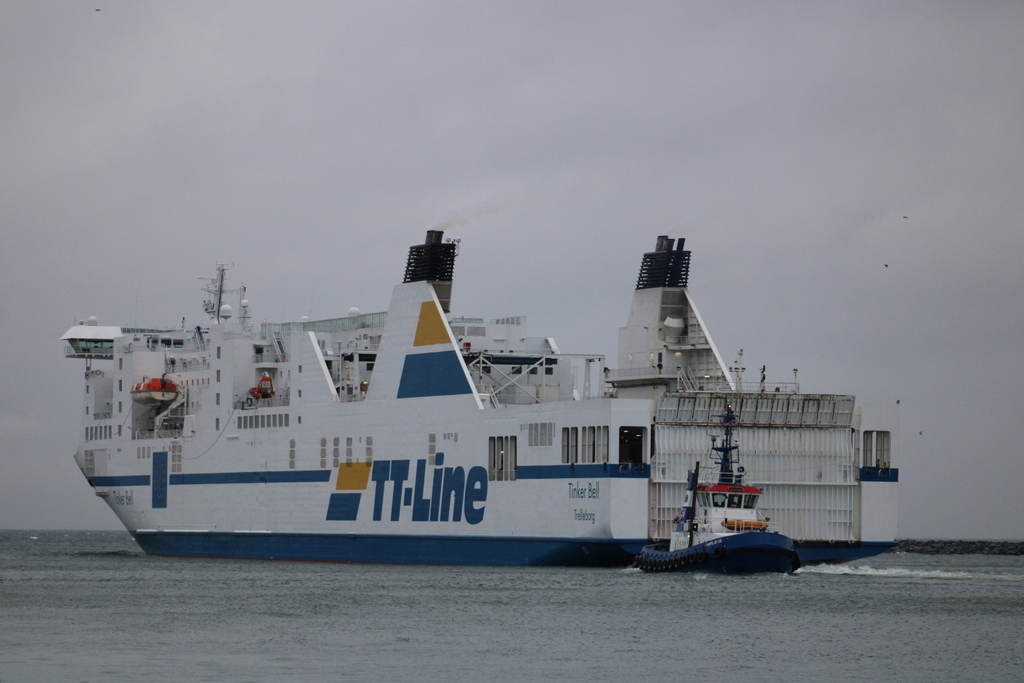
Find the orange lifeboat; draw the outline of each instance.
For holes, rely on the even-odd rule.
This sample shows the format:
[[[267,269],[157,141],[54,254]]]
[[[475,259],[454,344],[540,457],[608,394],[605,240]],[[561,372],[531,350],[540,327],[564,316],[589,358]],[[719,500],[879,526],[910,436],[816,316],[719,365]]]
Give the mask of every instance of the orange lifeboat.
[[[258,381],[257,385],[249,390],[250,396],[255,399],[267,399],[273,397],[275,392],[272,379],[269,375],[265,375]]]
[[[144,378],[142,382],[134,384],[130,391],[133,401],[142,405],[155,405],[172,403],[178,396],[178,386],[163,376],[159,378],[148,379]]]

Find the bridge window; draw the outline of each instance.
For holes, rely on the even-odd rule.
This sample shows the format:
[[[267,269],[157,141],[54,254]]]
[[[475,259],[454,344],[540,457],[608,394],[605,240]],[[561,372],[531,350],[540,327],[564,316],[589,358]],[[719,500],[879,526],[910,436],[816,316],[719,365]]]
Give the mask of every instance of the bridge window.
[[[727,500],[727,495],[724,493],[713,493],[711,495],[713,506],[719,508],[725,508]]]
[[[752,509],[756,508],[758,497],[758,495],[744,495],[744,503],[743,507],[747,509]]]
[[[730,508],[742,508],[742,494],[728,494],[728,502],[727,506]]]

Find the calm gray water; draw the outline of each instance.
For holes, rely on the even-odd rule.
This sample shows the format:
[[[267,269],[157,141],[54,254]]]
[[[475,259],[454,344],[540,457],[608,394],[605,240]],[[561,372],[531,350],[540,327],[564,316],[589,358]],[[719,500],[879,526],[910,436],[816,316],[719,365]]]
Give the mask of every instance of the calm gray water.
[[[645,575],[636,570],[551,568],[461,568],[281,562],[164,559],[144,555],[125,532],[0,532],[0,682],[55,681],[557,680],[562,681],[682,680],[733,681],[1007,681],[1024,679],[1024,557],[887,555],[842,566],[806,569],[793,576]]]

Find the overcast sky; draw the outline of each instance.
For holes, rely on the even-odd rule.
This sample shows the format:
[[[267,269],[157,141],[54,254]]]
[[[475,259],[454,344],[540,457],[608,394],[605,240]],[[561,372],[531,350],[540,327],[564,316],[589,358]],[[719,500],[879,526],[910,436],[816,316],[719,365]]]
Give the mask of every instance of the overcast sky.
[[[203,322],[199,276],[212,274],[216,262],[232,262],[231,284],[245,283],[256,319],[278,321],[384,310],[403,273],[407,247],[438,225],[462,240],[452,304],[456,315],[526,315],[532,336],[553,336],[565,352],[616,354],[617,328],[624,324],[640,261],[660,233],[685,238],[693,254],[690,289],[726,362],[742,347],[749,380],[764,363],[770,378],[787,381],[797,367],[804,391],[855,394],[861,402],[899,405],[900,537],[1022,539],[1024,467],[1024,305],[1024,3],[496,2],[80,3],[7,0],[0,4],[0,410],[0,528],[121,528],[111,510],[94,496],[72,460],[79,428],[83,361],[65,360],[59,338],[76,320],[95,314],[102,324],[153,326]]]

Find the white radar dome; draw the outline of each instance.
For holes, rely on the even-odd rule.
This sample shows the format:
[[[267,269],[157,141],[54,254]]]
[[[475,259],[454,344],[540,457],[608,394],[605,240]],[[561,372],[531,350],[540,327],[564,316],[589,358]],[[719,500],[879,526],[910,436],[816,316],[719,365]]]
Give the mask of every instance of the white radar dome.
[[[225,319],[229,319],[233,314],[233,308],[228,304],[223,304],[220,309],[220,318]]]
[[[301,315],[300,321],[304,323],[309,321],[310,320],[309,316],[303,315],[302,317]]]
[[[248,300],[247,299],[243,299],[241,302],[241,306],[243,307],[247,307],[250,305]]]
[[[86,324],[90,326],[97,326],[98,324],[98,320],[96,316],[89,316],[86,321]]]
[[[360,315],[360,309],[357,307],[351,307],[348,311],[348,316],[351,317],[356,317]]]

